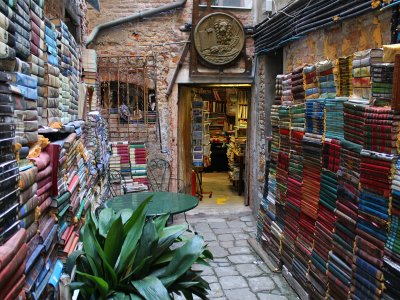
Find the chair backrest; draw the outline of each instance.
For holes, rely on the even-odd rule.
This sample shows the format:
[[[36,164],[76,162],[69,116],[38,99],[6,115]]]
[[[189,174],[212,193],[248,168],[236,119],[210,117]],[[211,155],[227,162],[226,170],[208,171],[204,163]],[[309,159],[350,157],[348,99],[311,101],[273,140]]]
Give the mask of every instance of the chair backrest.
[[[150,184],[150,190],[155,192],[160,191],[170,191],[171,169],[169,162],[163,159],[158,158],[150,160],[147,164],[147,172],[148,180]]]

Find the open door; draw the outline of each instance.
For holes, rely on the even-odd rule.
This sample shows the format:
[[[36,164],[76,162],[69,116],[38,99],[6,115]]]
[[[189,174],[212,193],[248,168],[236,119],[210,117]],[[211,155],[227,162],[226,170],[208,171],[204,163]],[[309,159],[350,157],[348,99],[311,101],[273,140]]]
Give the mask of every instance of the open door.
[[[178,111],[178,177],[183,180],[184,186],[187,187],[191,186],[192,159],[191,152],[191,109],[191,88],[184,86],[179,86]]]

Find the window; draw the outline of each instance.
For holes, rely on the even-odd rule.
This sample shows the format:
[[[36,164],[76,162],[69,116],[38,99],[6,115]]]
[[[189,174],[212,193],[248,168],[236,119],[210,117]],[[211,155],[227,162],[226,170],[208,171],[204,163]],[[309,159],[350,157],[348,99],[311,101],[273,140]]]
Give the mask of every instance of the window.
[[[244,8],[251,9],[252,7],[252,0],[212,0],[212,6],[216,7],[220,7],[239,8]],[[205,5],[206,3],[206,1],[200,1],[200,5]]]

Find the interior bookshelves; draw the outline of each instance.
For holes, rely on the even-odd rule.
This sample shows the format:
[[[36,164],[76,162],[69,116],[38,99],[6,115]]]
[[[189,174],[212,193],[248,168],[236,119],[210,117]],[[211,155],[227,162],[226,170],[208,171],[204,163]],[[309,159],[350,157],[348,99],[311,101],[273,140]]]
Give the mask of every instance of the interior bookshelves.
[[[233,150],[237,155],[243,155],[246,144],[248,91],[243,89],[215,88],[197,88],[193,89],[192,108],[192,146],[193,166],[198,167],[208,167],[211,163],[211,143],[221,143],[225,144],[228,140],[226,133],[230,135],[230,142],[228,146],[232,151],[228,151],[228,157],[231,161],[230,168],[233,173],[237,173],[236,170],[237,163],[233,156],[229,155]]]

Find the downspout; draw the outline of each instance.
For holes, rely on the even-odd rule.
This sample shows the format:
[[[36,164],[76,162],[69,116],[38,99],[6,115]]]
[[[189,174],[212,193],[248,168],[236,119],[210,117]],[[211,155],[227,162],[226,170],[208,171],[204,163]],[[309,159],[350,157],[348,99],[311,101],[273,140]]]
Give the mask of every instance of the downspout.
[[[105,29],[120,25],[125,23],[130,22],[148,17],[164,12],[174,9],[180,8],[184,6],[187,0],[179,0],[179,1],[151,9],[136,13],[132,15],[125,17],[112,21],[98,25],[94,28],[88,37],[86,41],[86,46],[92,43],[99,33],[101,31]]]

